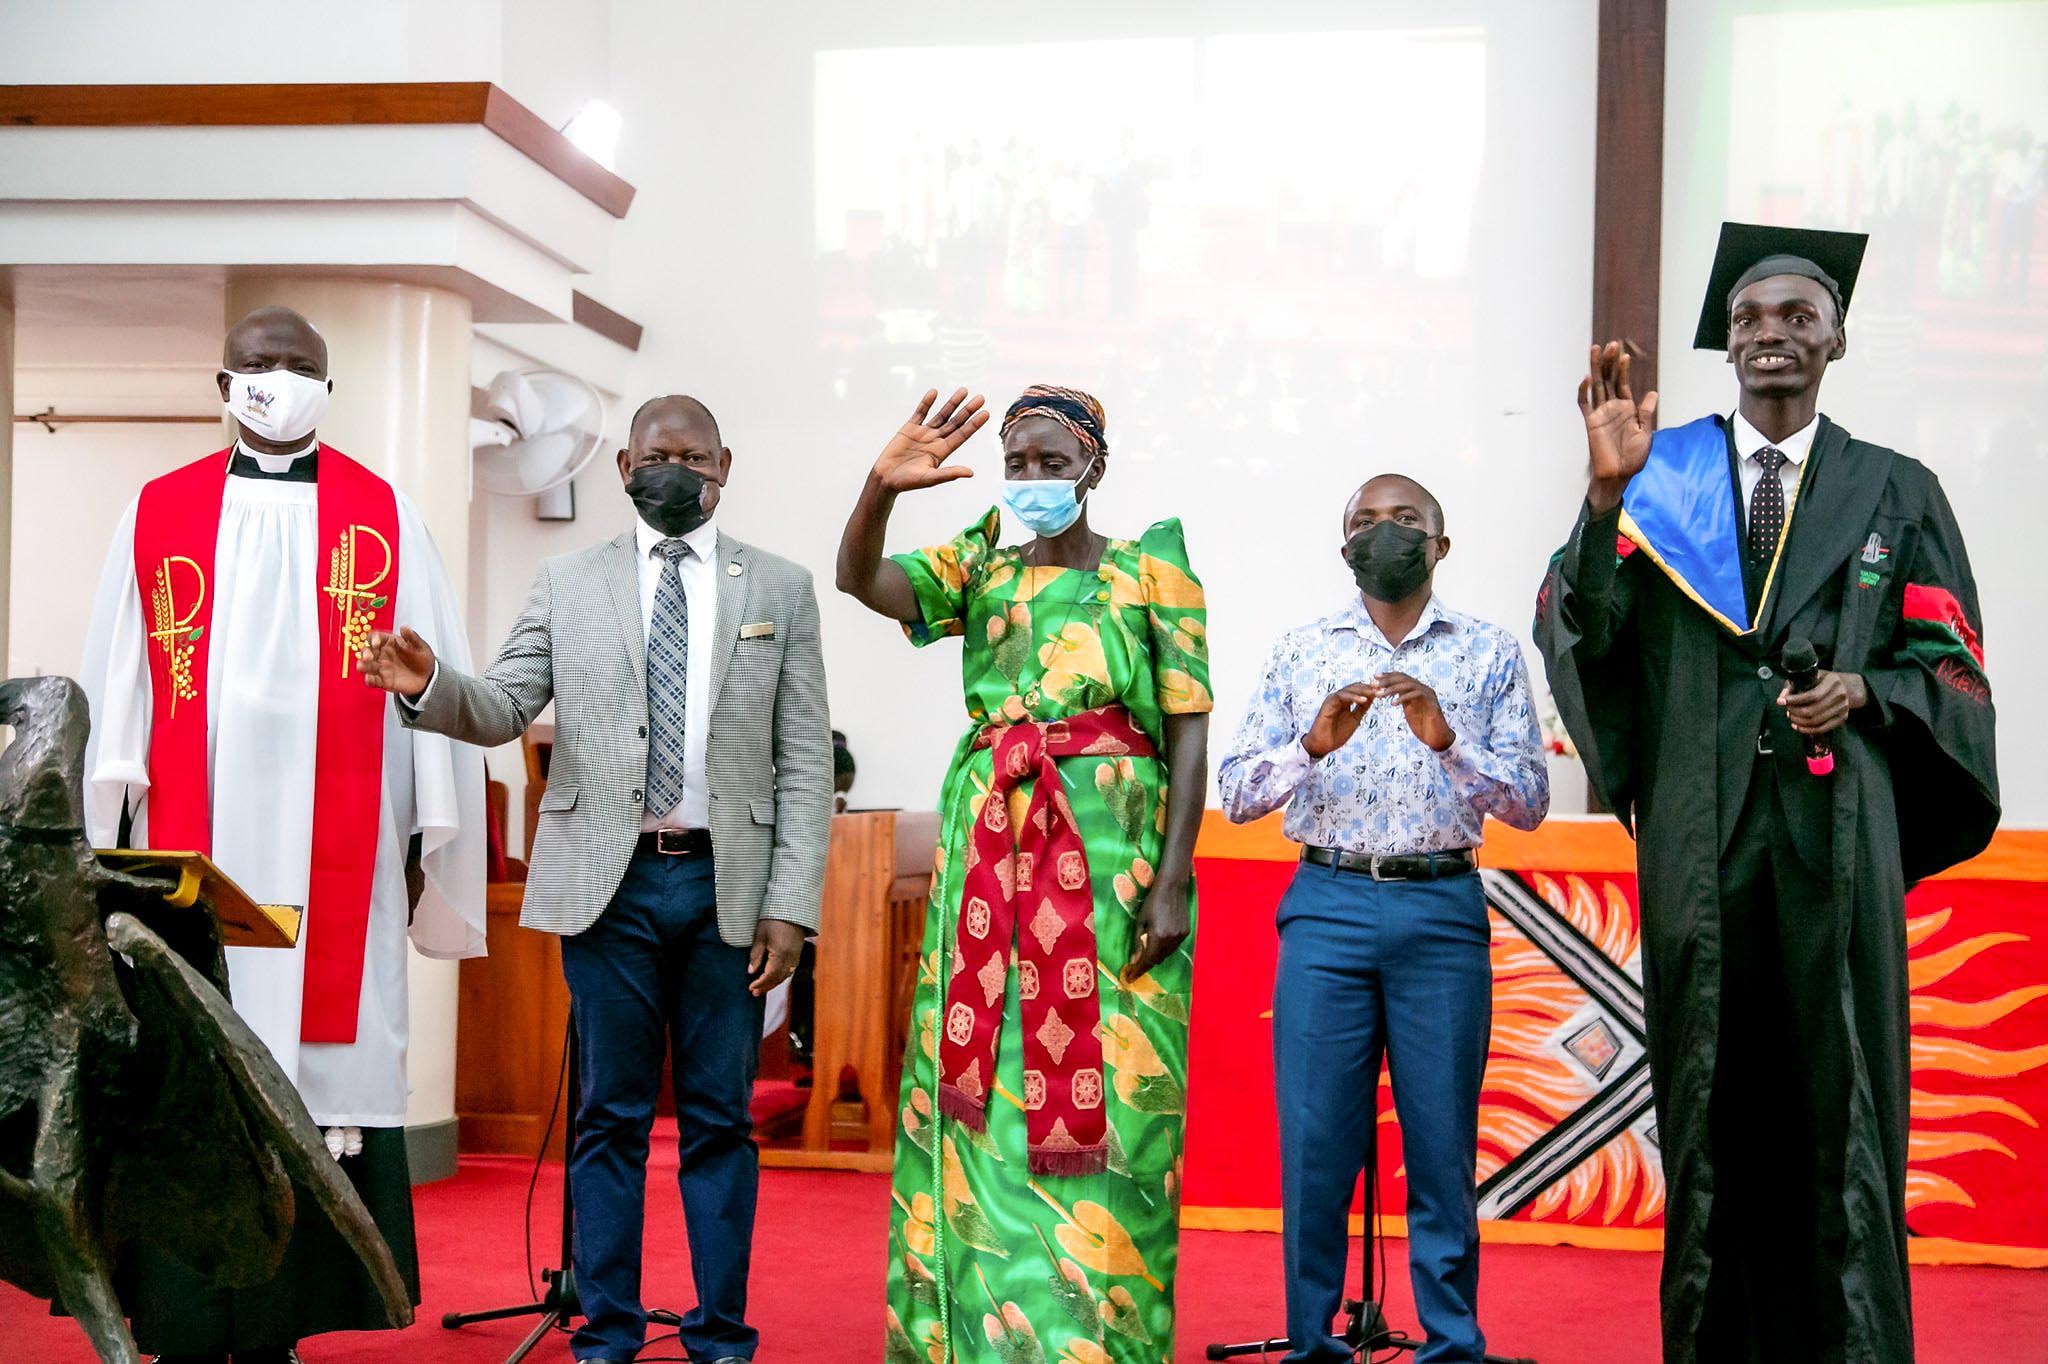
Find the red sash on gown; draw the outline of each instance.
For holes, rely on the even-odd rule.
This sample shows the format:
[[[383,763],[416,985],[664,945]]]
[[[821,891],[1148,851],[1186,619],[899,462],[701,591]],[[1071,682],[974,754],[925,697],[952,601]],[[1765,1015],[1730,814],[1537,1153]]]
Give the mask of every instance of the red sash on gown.
[[[400,536],[395,492],[388,482],[329,446],[318,446],[317,537],[328,573],[314,585],[322,625],[301,1041],[352,1044],[356,1036],[381,807],[385,697],[356,674],[355,653],[372,630],[392,630],[398,581]],[[231,451],[223,450],[149,482],[139,498],[134,538],[135,565],[147,635],[153,706],[149,748],[149,842],[155,849],[212,852],[207,689],[215,555]]]

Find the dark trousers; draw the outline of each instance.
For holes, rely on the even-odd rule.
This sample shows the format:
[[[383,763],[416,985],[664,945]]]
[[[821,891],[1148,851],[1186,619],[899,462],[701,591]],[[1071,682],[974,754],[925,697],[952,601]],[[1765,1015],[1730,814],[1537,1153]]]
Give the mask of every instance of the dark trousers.
[[[562,940],[562,956],[580,1052],[577,1133],[568,1168],[575,1219],[574,1267],[585,1323],[571,1342],[575,1356],[630,1360],[645,1340],[646,1317],[640,1294],[646,1161],[665,1045],[672,1045],[680,1156],[679,1180],[697,1301],[684,1320],[680,1340],[692,1360],[754,1355],[758,1334],[744,1321],[758,1179],[749,1103],[759,1055],[763,1003],[747,992],[747,949],[728,946],[718,938],[712,858],[637,853],[612,903],[590,929]]]
[[[1486,1059],[1491,1013],[1490,933],[1480,877],[1470,874],[1436,882],[1376,882],[1366,876],[1302,864],[1279,908],[1280,953],[1275,988],[1275,1057],[1283,1179],[1284,1251],[1291,1364],[1338,1364],[1352,1355],[1329,1330],[1344,1295],[1349,1207],[1361,1172],[1374,1149],[1378,1081],[1383,1055],[1390,1067],[1407,1173],[1411,1282],[1427,1342],[1415,1357],[1424,1364],[1480,1359],[1485,1343],[1475,1315],[1479,1248],[1475,1176],[1479,1092]]]
[[[1828,878],[1802,858],[1788,833],[1769,765],[1761,762],[1720,870],[1721,988],[1717,1054],[1707,1123],[1715,1190],[1706,1238],[1712,1263],[1698,1341],[1702,1364],[1736,1361],[1826,1361],[1842,1359],[1846,1306],[1839,1274],[1846,1239],[1841,1207],[1849,1082],[1836,927]]]

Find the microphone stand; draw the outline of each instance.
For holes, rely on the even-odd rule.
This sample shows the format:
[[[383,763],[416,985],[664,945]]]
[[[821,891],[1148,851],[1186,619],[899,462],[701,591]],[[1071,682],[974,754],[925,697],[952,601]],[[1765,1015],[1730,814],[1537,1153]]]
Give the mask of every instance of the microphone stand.
[[[541,1319],[507,1358],[504,1364],[520,1364],[555,1328],[567,1330],[580,1313],[573,1268],[574,1212],[567,1158],[573,1155],[576,1135],[576,1113],[580,1099],[579,1070],[580,1053],[572,1019],[567,1026],[565,1045],[566,1087],[565,1157],[561,1195],[559,1268],[542,1268],[541,1279],[548,1286],[540,1301],[468,1312],[451,1312],[441,1317],[442,1328],[452,1330],[472,1324],[536,1315]],[[541,1145],[544,1153],[547,1140],[545,1134]]]

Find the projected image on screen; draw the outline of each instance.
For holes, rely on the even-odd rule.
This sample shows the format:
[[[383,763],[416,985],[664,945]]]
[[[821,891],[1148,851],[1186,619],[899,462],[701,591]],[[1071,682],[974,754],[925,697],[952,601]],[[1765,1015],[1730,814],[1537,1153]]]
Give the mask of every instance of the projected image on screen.
[[[1193,37],[823,52],[816,57],[816,240],[821,269],[820,338],[839,395],[963,384],[1000,393],[1050,375],[1100,388],[1116,400],[1121,451],[1139,458],[1258,449],[1261,462],[1287,441],[1352,429],[1379,396],[1429,388],[1472,341],[1472,303],[1466,281],[1484,138],[1486,45],[1477,30]]]
[[[2037,3],[1872,8],[1844,24],[1840,12],[1738,16],[1733,23],[1733,66],[1741,74],[1730,111],[1729,199],[1731,211],[1765,221],[1851,227],[1872,233],[1872,246],[1855,305],[1851,335],[1862,382],[1897,394],[1897,418],[1912,419],[1917,396],[1966,389],[2001,391],[2013,398],[2038,389],[2048,372],[2048,235],[2041,222],[2048,171],[2048,84],[2041,59],[2048,50],[2048,7]],[[1824,49],[1827,80],[1791,79]],[[1767,88],[1769,99],[1744,98]]]

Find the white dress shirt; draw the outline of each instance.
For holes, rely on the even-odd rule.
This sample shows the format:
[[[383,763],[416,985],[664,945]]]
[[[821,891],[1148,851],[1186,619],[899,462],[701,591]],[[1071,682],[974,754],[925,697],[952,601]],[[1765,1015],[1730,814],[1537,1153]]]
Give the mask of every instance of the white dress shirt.
[[[1755,489],[1762,476],[1762,466],[1756,458],[1757,452],[1773,445],[1787,457],[1777,472],[1783,491],[1788,520],[1794,507],[1803,469],[1817,433],[1819,419],[1818,415],[1804,427],[1781,442],[1771,442],[1738,411],[1734,419],[1734,441],[1737,455],[1743,513],[1746,520]]]
[[[709,520],[682,538],[689,551],[677,565],[687,604],[689,623],[685,719],[685,765],[683,794],[674,807],[665,812],[647,811],[642,830],[709,828],[709,809],[705,765],[710,699],[710,682],[717,611],[716,548],[717,531]],[[638,555],[643,641],[650,631],[664,561],[654,549],[666,536],[636,517],[635,538]]]

